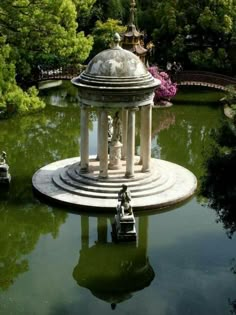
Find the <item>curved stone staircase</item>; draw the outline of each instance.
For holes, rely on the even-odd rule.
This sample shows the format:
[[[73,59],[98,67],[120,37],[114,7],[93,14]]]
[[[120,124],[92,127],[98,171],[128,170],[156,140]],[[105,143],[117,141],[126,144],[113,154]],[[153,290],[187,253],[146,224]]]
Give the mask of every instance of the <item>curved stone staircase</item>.
[[[136,157],[136,162],[134,167],[135,175],[133,178],[125,178],[125,172],[126,166],[124,161],[120,170],[109,170],[109,177],[105,179],[99,177],[99,162],[94,158],[90,158],[89,165],[89,173],[80,174],[79,158],[75,158],[54,162],[38,170],[33,177],[33,185],[37,192],[46,197],[53,200],[67,205],[105,210],[115,209],[117,204],[119,190],[123,184],[127,185],[131,193],[131,204],[134,210],[155,209],[168,206],[181,201],[189,197],[194,193],[197,183],[195,176],[189,171],[179,165],[165,161],[156,159],[151,159],[151,171],[146,173],[142,173],[142,166],[138,164],[139,157]]]

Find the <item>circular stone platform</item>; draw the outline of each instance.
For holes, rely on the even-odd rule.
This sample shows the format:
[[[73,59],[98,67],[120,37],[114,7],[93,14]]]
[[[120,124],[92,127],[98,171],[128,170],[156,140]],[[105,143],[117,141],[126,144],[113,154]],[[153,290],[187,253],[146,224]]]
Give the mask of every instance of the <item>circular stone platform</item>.
[[[197,186],[197,181],[195,176],[188,170],[176,164],[158,159],[151,159],[151,172],[145,173],[141,172],[141,165],[138,164],[139,157],[135,157],[136,162],[135,167],[135,178],[124,178],[126,162],[122,160],[122,169],[118,170],[109,170],[109,177],[106,179],[99,178],[99,163],[95,158],[90,156],[89,164],[90,166],[90,172],[85,174],[79,174],[79,158],[72,158],[58,161],[47,165],[38,170],[34,175],[32,181],[35,191],[49,200],[69,206],[85,208],[89,207],[92,210],[104,211],[115,210],[117,203],[118,193],[121,188],[122,184],[127,184],[131,193],[131,204],[134,210],[156,209],[169,206],[182,201],[193,195]]]

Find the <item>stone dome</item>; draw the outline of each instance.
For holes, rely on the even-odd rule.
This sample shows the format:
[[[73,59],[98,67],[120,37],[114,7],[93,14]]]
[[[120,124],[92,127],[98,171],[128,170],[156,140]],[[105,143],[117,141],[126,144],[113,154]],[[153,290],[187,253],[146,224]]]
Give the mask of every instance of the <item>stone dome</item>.
[[[85,71],[84,71],[77,77],[72,79],[72,83],[78,87],[79,98],[84,105],[97,106],[106,106],[110,107],[114,105],[119,107],[128,106],[143,106],[152,103],[154,89],[160,85],[160,81],[156,79],[150,74],[141,60],[133,53],[120,47],[118,43],[113,47],[115,48],[105,50],[96,55],[89,63]]]
[[[141,86],[148,88],[154,88],[159,85],[159,81],[153,78],[151,74],[147,70],[142,61],[133,53],[120,47],[120,46],[113,47],[115,48],[105,50],[96,55],[89,63],[85,71],[77,78],[71,81],[76,85],[81,84],[88,86],[95,86],[126,88],[130,89],[130,87],[138,88]]]
[[[109,49],[103,51],[94,57],[90,62],[85,72],[88,75],[111,77],[131,77],[129,78],[144,76],[148,73],[144,65],[136,55],[127,50],[125,50],[118,46],[117,48]]]

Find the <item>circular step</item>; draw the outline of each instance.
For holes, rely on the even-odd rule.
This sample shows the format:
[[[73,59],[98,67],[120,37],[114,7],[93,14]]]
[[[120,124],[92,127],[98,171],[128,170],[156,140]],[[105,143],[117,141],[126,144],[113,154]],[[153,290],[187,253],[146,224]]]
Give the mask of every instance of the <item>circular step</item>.
[[[146,173],[142,173],[142,166],[138,164],[139,157],[135,156],[134,177],[130,179],[125,177],[126,164],[124,160],[120,170],[109,170],[107,179],[99,178],[99,163],[94,157],[90,157],[89,164],[89,172],[85,174],[80,174],[79,158],[72,158],[55,162],[45,166],[38,170],[34,175],[32,180],[35,191],[50,200],[71,206],[95,209],[102,211],[111,210],[115,211],[118,199],[118,193],[123,184],[127,185],[131,193],[131,204],[134,210],[156,209],[168,206],[184,200],[193,194],[197,186],[197,181],[195,176],[188,170],[176,164],[158,159],[151,159],[151,171]]]

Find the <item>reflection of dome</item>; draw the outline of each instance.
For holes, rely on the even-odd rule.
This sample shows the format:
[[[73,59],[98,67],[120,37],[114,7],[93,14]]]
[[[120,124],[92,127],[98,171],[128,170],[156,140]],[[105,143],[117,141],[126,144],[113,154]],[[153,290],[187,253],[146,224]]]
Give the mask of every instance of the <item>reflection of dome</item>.
[[[150,285],[151,282],[154,278],[155,274],[145,254],[145,251],[134,246],[124,246],[116,244],[98,244],[92,247],[81,251],[79,263],[75,268],[73,274],[74,278],[80,286],[88,288],[92,293],[95,296],[109,303],[119,303],[132,297],[132,293],[136,291],[141,290]]]

